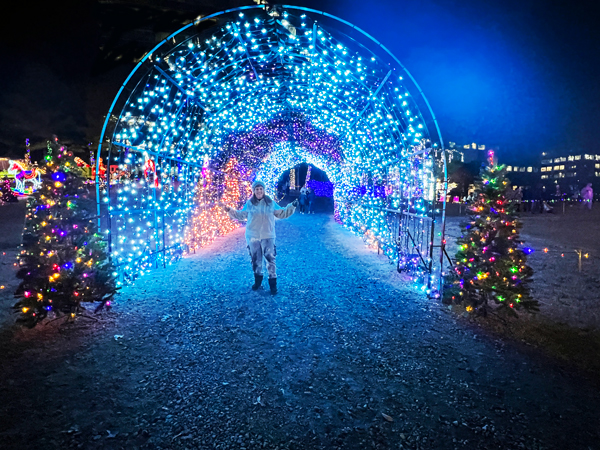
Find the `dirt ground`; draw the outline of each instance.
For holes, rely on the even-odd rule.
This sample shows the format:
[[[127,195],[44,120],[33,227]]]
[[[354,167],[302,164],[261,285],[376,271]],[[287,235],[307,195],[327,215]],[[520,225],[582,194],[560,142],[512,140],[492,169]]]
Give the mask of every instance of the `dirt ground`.
[[[276,224],[280,293],[273,298],[266,290],[250,291],[252,279],[242,228],[173,266],[153,272],[122,291],[111,312],[67,326],[54,323],[25,331],[11,325],[6,312],[0,338],[0,443],[8,449],[363,449],[597,449],[600,441],[600,388],[582,373],[542,351],[476,323],[470,323],[441,304],[416,293],[382,255],[377,255],[325,214],[297,215]],[[19,205],[6,214],[0,206],[0,244],[6,246],[1,275],[8,288],[0,292],[1,310],[8,310],[15,282],[5,278],[13,270],[8,232],[17,226]],[[525,226],[533,230],[549,223],[561,237],[559,217],[525,217]],[[542,252],[535,251],[531,264],[544,264]],[[532,246],[549,244],[530,233]],[[594,276],[589,260],[581,276]]]
[[[596,206],[592,211],[582,210],[580,203],[566,205],[563,214],[561,205],[557,206],[555,214],[532,214],[528,212],[522,213],[520,217],[523,224],[521,236],[526,246],[535,250],[528,258],[528,263],[534,270],[534,280],[532,286],[535,298],[541,303],[541,314],[537,319],[544,318],[584,330],[600,329],[600,207]],[[459,215],[455,205],[450,205],[450,216],[447,222],[447,227],[450,255],[455,254],[454,238],[460,235],[460,223],[466,220],[465,214]],[[582,254],[581,272],[579,268],[579,250]]]

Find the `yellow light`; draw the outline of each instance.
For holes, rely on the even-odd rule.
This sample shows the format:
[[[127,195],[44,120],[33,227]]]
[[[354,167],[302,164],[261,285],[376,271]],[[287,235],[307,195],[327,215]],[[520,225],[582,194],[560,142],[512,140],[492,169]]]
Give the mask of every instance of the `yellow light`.
[[[22,309],[23,314],[24,313],[26,313],[29,309],[30,308],[24,307]]]
[[[44,220],[41,224],[42,226],[46,226],[47,224]]]
[[[467,306],[466,308],[467,312],[471,312],[473,311],[473,307],[471,306]]]
[[[54,186],[58,188],[62,186],[62,185],[61,183],[57,181],[58,182],[55,182]]]

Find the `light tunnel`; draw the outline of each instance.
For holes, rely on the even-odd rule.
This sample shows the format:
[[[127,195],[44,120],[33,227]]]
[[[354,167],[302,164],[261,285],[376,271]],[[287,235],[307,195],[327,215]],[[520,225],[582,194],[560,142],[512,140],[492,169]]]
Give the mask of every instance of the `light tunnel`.
[[[272,196],[281,173],[304,161],[324,171],[333,183],[334,219],[380,250],[424,287],[436,286],[435,225],[443,220],[446,182],[443,143],[436,119],[423,93],[408,71],[383,45],[350,23],[321,11],[293,6],[268,7],[256,5],[216,13],[189,24],[162,41],[141,60],[123,84],[111,106],[103,128],[96,158],[96,182],[100,228],[106,234],[110,253],[125,282],[155,267],[167,264],[240,226],[226,216],[218,204],[239,208],[251,194],[250,185],[256,178],[265,181],[268,194]]]

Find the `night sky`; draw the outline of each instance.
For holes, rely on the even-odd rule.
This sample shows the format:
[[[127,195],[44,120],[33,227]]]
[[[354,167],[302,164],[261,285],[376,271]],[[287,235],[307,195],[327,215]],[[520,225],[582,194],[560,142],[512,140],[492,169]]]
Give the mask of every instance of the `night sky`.
[[[323,10],[356,24],[388,47],[412,73],[428,98],[440,124],[444,140],[465,143],[473,142],[499,147],[500,155],[512,160],[535,161],[542,151],[584,150],[597,153],[596,132],[600,125],[600,37],[599,14],[591,1],[491,0],[482,1],[438,0],[298,0],[295,4]],[[128,3],[141,5],[136,10],[89,0],[70,0],[61,2],[15,2],[13,12],[3,14],[0,45],[2,68],[0,75],[0,155],[23,156],[25,137],[40,147],[53,134],[76,144],[97,143],[104,115],[120,85],[134,65],[133,60],[152,48],[152,44],[124,43],[123,38],[148,25],[156,31],[172,32],[199,14],[253,3],[249,1],[195,1],[176,9],[177,0]],[[156,6],[170,6],[171,12],[157,11]]]

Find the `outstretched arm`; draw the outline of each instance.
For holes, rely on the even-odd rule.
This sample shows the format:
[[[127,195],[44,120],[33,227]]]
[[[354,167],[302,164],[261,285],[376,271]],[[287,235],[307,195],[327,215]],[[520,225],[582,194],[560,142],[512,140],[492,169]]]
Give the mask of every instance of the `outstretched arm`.
[[[274,213],[275,217],[279,218],[280,219],[285,219],[291,216],[295,211],[297,204],[297,200],[293,200],[295,201],[289,204],[284,208],[283,208],[275,203],[275,208]]]
[[[242,210],[236,210],[225,205],[222,206],[227,213],[230,218],[240,221],[247,220],[248,214],[245,204]]]

